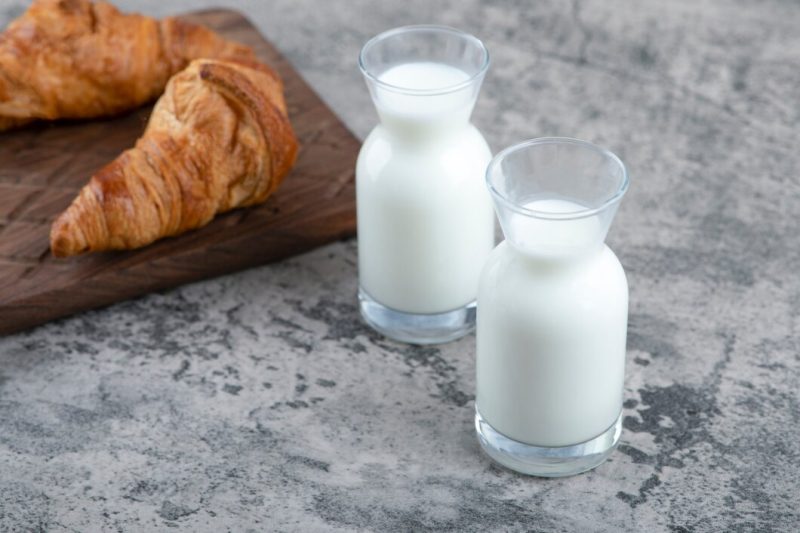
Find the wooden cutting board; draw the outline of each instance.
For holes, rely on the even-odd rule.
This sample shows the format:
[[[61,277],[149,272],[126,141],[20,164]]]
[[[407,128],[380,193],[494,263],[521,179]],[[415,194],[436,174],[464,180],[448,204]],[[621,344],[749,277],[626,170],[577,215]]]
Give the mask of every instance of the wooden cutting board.
[[[301,144],[297,164],[276,193],[264,205],[221,215],[206,227],[175,238],[164,239],[137,251],[95,254],[69,259],[55,259],[49,252],[49,226],[94,172],[133,144],[142,133],[151,109],[147,107],[112,120],[38,125],[22,130],[0,134],[0,335],[15,332],[60,317],[142,295],[146,293],[247,268],[294,255],[355,233],[354,167],[360,143],[275,48],[266,41],[246,18],[232,10],[213,10],[189,14],[184,18],[206,25],[225,36],[253,47],[262,60],[276,69],[284,80],[290,117]]]

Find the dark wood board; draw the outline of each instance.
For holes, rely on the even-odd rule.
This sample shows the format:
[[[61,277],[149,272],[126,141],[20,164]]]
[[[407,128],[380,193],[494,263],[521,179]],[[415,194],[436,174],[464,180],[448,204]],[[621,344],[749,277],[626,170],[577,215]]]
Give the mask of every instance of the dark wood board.
[[[15,332],[56,318],[152,292],[278,260],[355,234],[354,166],[360,143],[283,57],[243,15],[229,10],[213,10],[188,14],[187,19],[204,24],[227,37],[252,46],[262,60],[277,70],[284,80],[290,116],[301,145],[297,164],[278,190],[264,205],[223,214],[203,228],[174,238],[164,239],[137,251],[94,254],[68,259],[56,259],[49,252],[49,231],[51,222],[71,201],[93,173],[135,142],[144,129],[151,107],[114,119],[83,122],[44,124],[0,134],[0,335]]]

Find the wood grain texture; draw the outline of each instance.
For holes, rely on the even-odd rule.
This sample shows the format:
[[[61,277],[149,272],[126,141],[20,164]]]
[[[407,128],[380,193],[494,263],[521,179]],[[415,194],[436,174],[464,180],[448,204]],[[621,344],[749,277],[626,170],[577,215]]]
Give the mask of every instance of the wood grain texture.
[[[93,173],[135,142],[145,128],[150,106],[111,120],[36,125],[22,130],[0,134],[0,335],[18,331],[56,318],[152,292],[285,258],[355,234],[355,204],[354,171],[359,142],[282,56],[242,15],[230,10],[213,10],[189,14],[185,18],[208,26],[227,37],[252,46],[261,60],[275,68],[284,80],[289,114],[301,144],[298,162],[281,187],[264,205],[221,215],[204,228],[130,252],[93,254],[69,259],[54,259],[49,250],[48,236],[51,222],[69,203]]]

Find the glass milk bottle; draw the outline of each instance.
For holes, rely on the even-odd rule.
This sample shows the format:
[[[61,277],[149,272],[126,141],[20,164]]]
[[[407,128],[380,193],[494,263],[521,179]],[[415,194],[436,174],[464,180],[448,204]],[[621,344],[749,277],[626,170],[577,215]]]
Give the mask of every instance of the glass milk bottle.
[[[615,254],[603,242],[619,203],[629,186],[625,165],[614,154],[586,142],[564,138],[542,138],[518,144],[498,154],[487,168],[486,180],[506,239],[492,252],[482,272],[478,299],[476,428],[482,448],[501,465],[526,474],[554,477],[576,474],[600,465],[612,451],[620,438],[628,305],[628,289],[625,273]]]
[[[410,26],[387,31],[370,40],[361,51],[359,63],[380,119],[362,146],[356,167],[360,310],[367,323],[386,336],[406,342],[424,344],[450,341],[467,333],[474,327],[477,290],[481,267],[494,246],[494,212],[482,179],[492,154],[481,133],[470,122],[470,116],[489,63],[488,52],[479,39],[451,28],[435,26]]]

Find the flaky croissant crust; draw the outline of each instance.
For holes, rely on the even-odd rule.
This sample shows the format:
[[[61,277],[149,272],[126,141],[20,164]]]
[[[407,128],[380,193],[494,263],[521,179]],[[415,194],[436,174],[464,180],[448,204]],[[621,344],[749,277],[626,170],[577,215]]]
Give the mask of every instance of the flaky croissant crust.
[[[68,256],[90,251],[138,248],[160,238],[179,234],[206,224],[218,213],[263,202],[275,190],[294,163],[298,146],[288,118],[281,82],[277,75],[265,66],[257,63],[210,60],[196,60],[169,81],[165,93],[156,104],[144,134],[132,148],[95,174],[66,211],[54,223],[51,230],[51,249],[55,256]]]
[[[134,108],[153,100],[162,93],[169,78],[195,58],[223,58],[232,60],[255,61],[251,48],[226,40],[209,29],[173,18],[158,20],[136,14],[122,14],[111,4],[86,0],[35,0],[25,13],[10,24],[0,36],[0,131],[25,124],[36,119],[89,118],[114,115]]]

